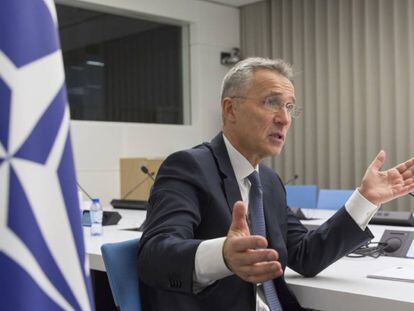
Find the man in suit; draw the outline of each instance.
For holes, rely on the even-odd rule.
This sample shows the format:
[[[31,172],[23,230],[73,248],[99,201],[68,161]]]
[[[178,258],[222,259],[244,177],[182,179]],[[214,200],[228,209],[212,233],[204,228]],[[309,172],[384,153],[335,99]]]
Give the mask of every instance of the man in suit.
[[[338,259],[372,238],[367,225],[380,204],[406,194],[414,189],[413,172],[414,159],[409,160],[387,171],[379,171],[386,156],[382,150],[368,168],[360,186],[340,210],[316,230],[310,232],[300,223],[287,206],[283,183],[275,172],[259,162],[266,157],[278,155],[282,149],[293,117],[297,117],[301,110],[296,106],[290,66],[285,61],[250,57],[234,66],[223,80],[221,101],[222,107],[223,129],[210,143],[205,143],[191,149],[174,153],[165,160],[159,171],[150,197],[146,224],[139,249],[138,262],[143,310],[298,310],[302,309],[284,281],[283,272],[286,266],[308,277],[313,276]]]

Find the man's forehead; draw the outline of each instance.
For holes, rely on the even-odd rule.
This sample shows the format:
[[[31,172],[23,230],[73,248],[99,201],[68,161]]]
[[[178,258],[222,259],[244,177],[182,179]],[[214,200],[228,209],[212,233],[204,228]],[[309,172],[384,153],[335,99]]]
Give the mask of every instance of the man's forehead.
[[[252,91],[263,93],[267,96],[291,96],[294,100],[294,87],[291,81],[286,77],[276,72],[268,70],[259,70],[254,73],[252,78],[252,86],[251,84]]]

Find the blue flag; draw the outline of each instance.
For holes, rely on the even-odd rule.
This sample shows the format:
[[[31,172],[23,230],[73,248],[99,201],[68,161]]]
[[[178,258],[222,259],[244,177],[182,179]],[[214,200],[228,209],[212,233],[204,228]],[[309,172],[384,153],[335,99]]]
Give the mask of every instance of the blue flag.
[[[57,29],[57,18],[53,0],[2,0],[0,11],[0,310],[91,310],[93,306],[89,282],[89,271],[85,253],[70,136],[70,120],[64,78],[64,70]]]

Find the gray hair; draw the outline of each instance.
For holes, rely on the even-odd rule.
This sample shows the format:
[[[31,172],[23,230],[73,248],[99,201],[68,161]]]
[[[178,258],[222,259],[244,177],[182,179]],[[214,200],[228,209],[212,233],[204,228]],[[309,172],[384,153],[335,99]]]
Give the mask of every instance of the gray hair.
[[[221,95],[221,102],[225,97],[240,96],[242,91],[246,92],[252,81],[252,75],[259,70],[267,70],[274,71],[292,81],[293,75],[292,66],[288,63],[281,59],[276,59],[274,60],[266,58],[256,57],[250,57],[239,62],[227,73],[222,82]]]

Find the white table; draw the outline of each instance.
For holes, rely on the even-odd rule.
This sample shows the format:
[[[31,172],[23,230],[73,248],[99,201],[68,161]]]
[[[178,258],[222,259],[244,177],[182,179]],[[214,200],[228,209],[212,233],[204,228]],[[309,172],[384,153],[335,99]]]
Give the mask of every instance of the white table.
[[[366,277],[367,274],[375,272],[397,265],[414,265],[413,260],[387,257],[381,257],[377,259],[367,257],[365,258],[344,258],[331,265],[314,278],[305,278],[294,272],[288,268],[285,272],[285,278],[291,289],[294,292],[302,306],[319,310],[332,310],[339,311],[360,310],[369,311],[390,310],[395,311],[410,310],[414,310],[414,283],[400,282],[384,280],[370,279]]]
[[[352,310],[376,311],[385,310],[399,311],[414,310],[414,283],[372,279],[368,279],[366,275],[397,265],[414,265],[414,260],[401,258],[381,257],[377,259],[369,258],[346,258],[341,259],[323,271],[317,276],[313,278],[304,278],[287,267],[285,274],[285,279],[303,307],[311,308],[319,310],[339,311]],[[145,211],[125,210],[117,210],[123,217],[117,226],[105,226],[103,235],[99,237],[92,237],[88,228],[84,229],[86,244],[86,249],[89,259],[91,269],[105,271],[100,250],[101,244],[119,242],[140,237],[142,232],[121,230],[127,228],[139,227],[145,218]],[[374,241],[379,241],[385,229],[400,230],[414,230],[414,228],[401,227],[369,226],[375,237]],[[325,219],[335,212],[329,211],[320,211],[313,210],[305,212],[307,216]],[[322,224],[323,219],[306,221],[306,224],[317,225]]]
[[[285,278],[291,289],[295,294],[302,306],[319,310],[332,310],[337,311],[360,310],[369,311],[390,310],[395,311],[414,310],[414,283],[395,281],[372,279],[365,277],[369,274],[399,265],[408,266],[414,266],[414,259],[383,257],[375,259],[370,257],[360,258],[350,258],[344,257],[324,270],[314,278],[305,278],[288,268],[285,272]],[[405,227],[370,225],[369,227],[375,237],[372,241],[379,241],[385,229],[414,231],[414,228]],[[320,211],[305,211],[306,216],[326,218],[334,213],[330,211]],[[304,221],[304,223],[314,225],[322,224],[323,219]]]
[[[90,227],[84,227],[85,246],[87,255],[88,255],[90,268],[94,270],[105,271],[105,269],[101,253],[101,247],[103,244],[120,242],[137,238],[141,236],[142,232],[123,230],[130,228],[136,228],[140,226],[145,219],[146,212],[138,210],[128,210],[105,208],[105,210],[116,211],[120,213],[122,217],[117,225],[103,227],[103,236],[90,236]]]

